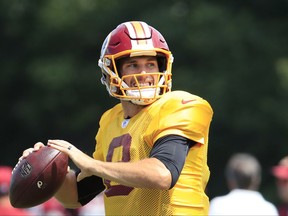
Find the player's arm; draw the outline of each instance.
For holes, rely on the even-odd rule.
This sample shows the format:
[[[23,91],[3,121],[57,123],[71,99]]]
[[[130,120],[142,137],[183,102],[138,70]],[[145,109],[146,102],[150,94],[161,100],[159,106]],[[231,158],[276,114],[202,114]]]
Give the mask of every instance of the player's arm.
[[[172,188],[176,183],[179,177],[184,165],[188,151],[190,148],[196,144],[196,142],[181,136],[177,135],[168,135],[158,139],[154,145],[150,154],[150,158],[156,158],[164,164],[166,168],[170,171],[171,177],[171,183],[170,188]]]
[[[134,162],[105,162],[94,159],[85,154],[74,146],[72,148],[68,148],[68,146],[72,146],[72,144],[63,140],[49,140],[47,144],[53,147],[68,154],[78,168],[81,169],[81,173],[77,176],[77,180],[80,181],[88,176],[94,175],[106,179],[117,182],[125,186],[156,189],[169,189],[176,182],[183,167],[187,153],[189,148],[193,142],[186,138],[174,135],[169,135],[164,138],[157,141],[154,146],[151,153],[153,153],[150,158],[148,158]],[[172,169],[177,170],[176,172]]]
[[[168,135],[158,139],[154,145],[150,154],[150,157],[136,162],[132,162],[128,163],[124,162],[111,163],[95,161],[96,165],[92,167],[102,177],[119,183],[128,186],[135,187],[159,189],[163,189],[163,190],[172,188],[176,183],[183,168],[189,148],[195,144],[196,142],[190,140],[184,137],[176,135]]]
[[[75,172],[71,170],[70,170],[66,177],[65,181],[62,186],[55,195],[56,199],[60,202],[61,202],[64,207],[69,208],[78,208],[82,206],[83,206],[89,202],[104,190],[105,186],[104,188],[103,182],[101,178],[97,176],[90,176],[81,180],[82,181],[76,182],[77,177],[80,172],[80,170],[79,170]]]
[[[67,173],[67,174],[63,184],[62,185],[55,195],[54,195],[57,200],[66,208],[70,208],[72,209],[76,208],[81,207],[81,205],[78,201],[78,197],[77,188],[76,178],[75,171],[71,170]]]

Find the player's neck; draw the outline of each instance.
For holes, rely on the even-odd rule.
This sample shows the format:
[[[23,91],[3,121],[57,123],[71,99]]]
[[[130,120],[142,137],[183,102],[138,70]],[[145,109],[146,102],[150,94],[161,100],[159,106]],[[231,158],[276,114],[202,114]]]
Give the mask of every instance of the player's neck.
[[[124,118],[126,119],[131,118],[141,111],[145,106],[139,105],[134,104],[129,101],[121,101],[122,106],[124,114]]]

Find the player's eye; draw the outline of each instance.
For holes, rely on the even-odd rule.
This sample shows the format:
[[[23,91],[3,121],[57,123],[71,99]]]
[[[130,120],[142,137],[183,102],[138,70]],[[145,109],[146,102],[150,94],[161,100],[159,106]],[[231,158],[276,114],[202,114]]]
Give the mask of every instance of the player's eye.
[[[127,68],[138,68],[138,64],[134,63],[132,64],[127,65]]]
[[[151,69],[152,68],[153,68],[157,67],[156,63],[152,62],[150,63],[149,64],[148,62],[147,67]]]

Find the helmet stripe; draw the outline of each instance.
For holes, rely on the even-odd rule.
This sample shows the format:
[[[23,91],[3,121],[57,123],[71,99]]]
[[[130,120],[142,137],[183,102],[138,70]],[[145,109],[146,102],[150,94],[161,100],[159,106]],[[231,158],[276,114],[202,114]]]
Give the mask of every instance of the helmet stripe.
[[[133,22],[132,24],[134,28],[137,38],[146,38],[146,36],[143,28],[141,24],[142,23],[137,22]],[[139,45],[143,45],[147,44],[147,41],[145,40],[137,40],[138,44]]]
[[[128,30],[129,34],[131,38],[136,38],[139,40],[131,40],[132,48],[132,49],[136,49],[142,46],[148,46],[153,47],[153,44],[151,39],[146,39],[151,37],[151,33],[149,27],[146,23],[140,22],[127,22],[125,24]],[[144,38],[143,39],[143,40],[140,39]]]
[[[136,38],[136,33],[134,28],[133,27],[131,22],[126,22],[125,24],[128,30],[128,32],[131,38]],[[137,46],[137,41],[133,40],[131,40],[132,50],[133,48],[133,47]]]
[[[144,32],[143,24],[139,22],[133,22],[132,24],[135,30],[137,37],[138,38],[146,38],[147,36],[145,30]]]
[[[126,22],[125,25],[127,27],[129,35],[131,38],[136,38],[136,33],[131,23],[132,22]]]

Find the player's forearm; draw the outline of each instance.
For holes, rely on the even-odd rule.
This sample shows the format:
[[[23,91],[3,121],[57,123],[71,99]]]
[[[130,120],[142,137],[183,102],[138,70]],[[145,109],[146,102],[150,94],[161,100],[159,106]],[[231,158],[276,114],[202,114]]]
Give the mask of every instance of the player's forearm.
[[[64,182],[60,188],[54,196],[65,208],[76,208],[81,207],[81,205],[78,201],[77,187],[76,183],[76,179],[74,171],[70,170],[68,174],[67,172],[66,178]]]
[[[169,189],[171,185],[171,175],[169,170],[165,166],[162,162],[155,158],[149,158],[135,162],[118,162],[114,163],[97,161],[95,159],[95,164],[90,167],[92,173],[106,179],[117,182],[121,184],[126,186],[143,188],[164,189]]]

